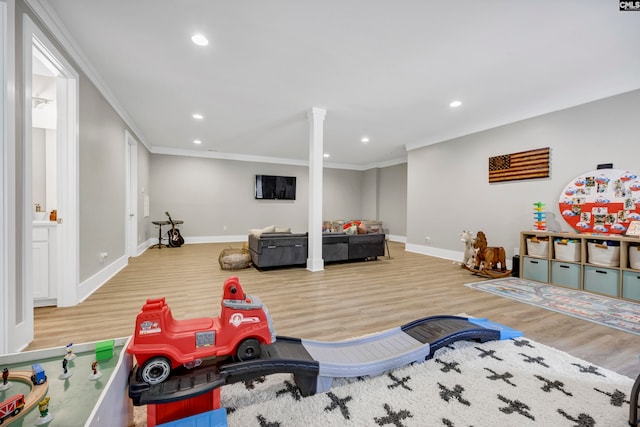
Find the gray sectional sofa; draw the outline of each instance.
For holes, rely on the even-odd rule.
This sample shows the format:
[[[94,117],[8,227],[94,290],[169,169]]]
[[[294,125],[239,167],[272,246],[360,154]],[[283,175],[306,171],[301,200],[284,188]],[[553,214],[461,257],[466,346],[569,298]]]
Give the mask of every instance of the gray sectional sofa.
[[[308,249],[308,233],[301,234],[291,233],[263,233],[259,237],[253,234],[249,234],[249,250],[253,264],[258,268],[265,268],[306,264]],[[356,260],[373,259],[384,255],[385,243],[385,235],[381,233],[374,233],[350,235],[343,233],[323,233],[323,258],[325,262],[335,262]]]

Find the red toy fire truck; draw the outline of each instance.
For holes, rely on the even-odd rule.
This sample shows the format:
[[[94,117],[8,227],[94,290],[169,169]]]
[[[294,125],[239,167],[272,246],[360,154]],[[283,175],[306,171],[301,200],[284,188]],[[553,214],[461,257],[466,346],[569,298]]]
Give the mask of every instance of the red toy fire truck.
[[[183,365],[189,369],[198,366],[204,358],[223,356],[234,356],[239,360],[249,360],[259,357],[261,344],[270,344],[276,339],[270,316],[267,309],[259,299],[245,294],[239,282],[238,278],[234,276],[225,281],[220,314],[218,318],[200,318],[181,320],[174,319],[164,298],[148,299],[137,316],[135,333],[127,352],[135,356],[138,366],[138,376],[140,380],[152,385],[161,383],[169,377],[171,370]]]
[[[2,424],[6,418],[18,415],[25,406],[25,399],[24,394],[17,394],[11,398],[4,401],[0,404],[0,424]]]

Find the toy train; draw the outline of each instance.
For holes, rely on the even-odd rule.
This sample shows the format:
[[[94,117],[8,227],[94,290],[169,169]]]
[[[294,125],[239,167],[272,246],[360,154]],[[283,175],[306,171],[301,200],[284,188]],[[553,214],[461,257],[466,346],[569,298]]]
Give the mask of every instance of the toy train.
[[[39,385],[43,384],[47,381],[47,377],[44,370],[40,364],[36,363],[32,365],[32,371],[31,380],[34,386],[35,385]]]
[[[171,371],[182,365],[189,369],[200,365],[203,358],[231,356],[241,361],[259,358],[262,344],[270,344],[275,341],[275,333],[268,310],[259,299],[245,294],[239,281],[235,276],[227,279],[224,284],[220,315],[216,318],[200,318],[181,320],[174,319],[164,298],[148,299],[137,316],[136,327],[131,344],[127,347],[127,352],[135,356],[139,368],[138,373],[139,380],[151,385],[162,383],[170,376]]]
[[[25,405],[25,398],[24,394],[18,394],[0,403],[0,424],[2,424],[7,418],[12,417],[17,415],[21,412]]]

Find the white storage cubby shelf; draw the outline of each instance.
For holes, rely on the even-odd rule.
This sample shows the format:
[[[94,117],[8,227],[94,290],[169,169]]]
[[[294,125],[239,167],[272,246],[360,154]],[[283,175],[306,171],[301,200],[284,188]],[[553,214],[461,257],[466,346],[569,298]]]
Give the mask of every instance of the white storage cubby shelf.
[[[541,282],[587,291],[636,302],[640,302],[640,239],[633,237],[572,233],[558,233],[542,231],[522,231],[520,241],[520,277]]]

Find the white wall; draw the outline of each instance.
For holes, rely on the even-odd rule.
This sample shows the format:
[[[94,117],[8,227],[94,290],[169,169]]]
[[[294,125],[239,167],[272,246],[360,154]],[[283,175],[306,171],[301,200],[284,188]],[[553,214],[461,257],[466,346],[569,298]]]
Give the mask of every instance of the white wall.
[[[46,130],[43,128],[34,128],[32,130],[32,155],[33,159],[32,168],[32,198],[33,204],[39,204],[44,212],[48,211],[46,192],[46,153],[45,149],[46,145]]]
[[[248,229],[275,225],[279,227],[291,227],[293,232],[308,232],[308,167],[299,166],[152,154],[150,165],[150,200],[151,214],[149,221],[166,220],[165,211],[169,212],[173,218],[185,221],[180,230],[183,236],[202,241],[213,241],[247,235]],[[349,170],[324,168],[323,181],[323,218],[331,220],[360,218],[362,214],[362,172]],[[255,200],[255,178],[256,174],[295,176],[297,185],[296,200]],[[150,233],[155,237],[156,228]]]
[[[378,202],[379,207],[378,219],[383,222],[383,226],[386,230],[387,228],[392,240],[405,240],[407,231],[407,163],[397,165],[379,169],[378,183],[379,181]]]
[[[504,246],[510,259],[519,243],[519,231],[531,229],[533,224],[533,202],[544,202],[562,230],[569,229],[558,213],[558,199],[566,184],[582,173],[593,170],[601,163],[613,163],[615,168],[640,172],[640,121],[637,116],[640,109],[640,90],[638,90],[437,144],[408,152],[407,242],[410,250],[444,256],[455,255],[454,251],[464,251],[458,235],[462,229],[485,232],[491,246]],[[488,184],[488,157],[528,150],[543,147],[551,147],[551,178]],[[431,237],[431,246],[424,245],[425,236]]]
[[[363,172],[350,170],[336,169],[325,168],[323,172],[323,220],[348,220],[361,218],[364,215],[363,210],[363,200],[361,194],[363,190]]]
[[[79,270],[81,282],[87,280],[106,266],[124,256],[126,250],[125,235],[126,171],[124,146],[125,124],[115,111],[105,100],[94,85],[82,75],[80,79],[79,100],[80,109],[79,118],[79,215]],[[108,255],[105,261],[101,262],[99,254],[105,251]]]
[[[379,168],[374,168],[363,172],[362,183],[362,210],[361,217],[368,220],[371,219],[375,220],[378,219],[379,207]]]
[[[270,225],[281,227],[291,227],[294,232],[305,232],[307,221],[306,212],[308,201],[307,193],[308,183],[306,168],[293,166],[265,164],[214,159],[151,154],[150,174],[151,220],[167,220],[166,211],[175,219],[185,221],[180,230],[184,237],[200,237],[246,235],[249,228],[260,228]],[[297,176],[297,193],[296,200],[255,200],[255,174]]]

